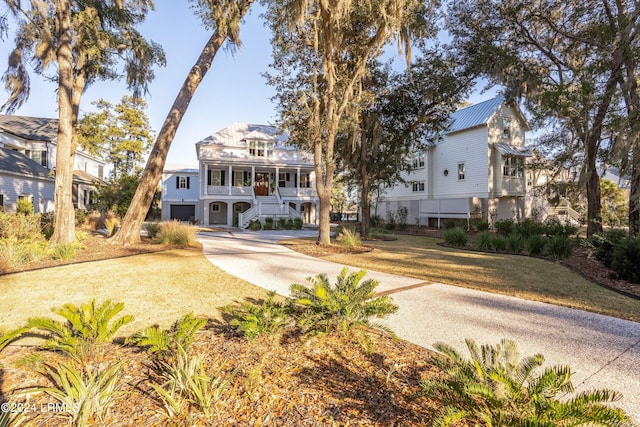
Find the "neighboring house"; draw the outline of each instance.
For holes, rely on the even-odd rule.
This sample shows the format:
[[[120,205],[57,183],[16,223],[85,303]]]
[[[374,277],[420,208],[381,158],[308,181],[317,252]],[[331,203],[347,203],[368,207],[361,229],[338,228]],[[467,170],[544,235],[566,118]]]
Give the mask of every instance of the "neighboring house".
[[[251,220],[258,219],[264,222],[264,218],[290,218],[301,217],[306,224],[316,223],[319,201],[315,188],[315,177],[311,155],[287,143],[287,136],[279,133],[272,125],[234,124],[196,143],[196,149],[199,162],[198,169],[168,167],[164,170],[162,186],[162,219],[193,219],[200,224],[247,227]]]
[[[449,127],[423,151],[415,153],[411,161],[412,171],[404,175],[407,184],[398,184],[386,190],[377,206],[377,213],[384,217],[389,213],[405,212],[408,223],[440,227],[443,219],[481,217],[489,221],[524,218],[525,212],[525,196],[527,191],[524,165],[531,152],[525,146],[525,132],[530,129],[517,105],[506,103],[503,97],[498,97],[457,111],[451,115]]]
[[[34,212],[45,212],[53,210],[54,175],[56,156],[57,120],[53,119],[8,115],[0,115],[0,148],[3,152],[2,160],[5,164],[0,167],[0,200],[4,206],[4,211],[14,211],[17,198],[27,197],[34,203]],[[95,183],[103,181],[105,162],[81,150],[77,150],[74,163],[73,194],[74,207],[81,209],[86,209],[95,191]],[[14,167],[7,162],[16,162]]]

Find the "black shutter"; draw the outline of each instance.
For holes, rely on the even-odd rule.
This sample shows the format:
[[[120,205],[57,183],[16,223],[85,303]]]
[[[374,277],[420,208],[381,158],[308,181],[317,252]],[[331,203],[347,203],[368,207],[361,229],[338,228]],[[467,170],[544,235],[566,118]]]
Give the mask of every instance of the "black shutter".
[[[223,170],[219,172],[221,172],[221,180],[220,185],[223,186],[225,185],[225,171]]]
[[[176,189],[179,189],[180,181],[180,177],[178,176],[176,176]]]
[[[207,185],[210,186],[212,185],[212,171],[208,169],[207,172]]]
[[[186,189],[189,189],[190,187],[190,178],[188,175],[186,178]]]

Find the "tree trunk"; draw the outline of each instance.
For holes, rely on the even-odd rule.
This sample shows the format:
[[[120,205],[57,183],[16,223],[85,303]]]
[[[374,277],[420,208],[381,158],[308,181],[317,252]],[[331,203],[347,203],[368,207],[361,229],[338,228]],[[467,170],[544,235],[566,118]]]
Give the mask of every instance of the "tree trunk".
[[[58,128],[56,154],[56,169],[54,203],[54,230],[49,243],[54,244],[69,243],[75,241],[75,215],[72,198],[73,162],[72,150],[73,128],[73,109],[72,105],[73,91],[73,67],[71,25],[71,12],[69,0],[57,0],[56,5],[56,19],[58,38],[57,60],[58,64]]]
[[[602,231],[601,201],[600,182],[596,167],[597,144],[591,140],[593,137],[587,142],[585,152],[586,160],[586,180],[587,202],[587,237],[590,237],[594,234]]]
[[[112,239],[112,243],[126,245],[140,242],[140,235],[145,217],[151,206],[154,194],[159,183],[169,150],[181,121],[197,88],[208,71],[219,49],[226,39],[226,35],[216,30],[203,49],[196,63],[191,69],[178,94],[165,120],[152,149],[138,186],[120,229]],[[245,11],[250,7],[250,3]]]
[[[629,208],[628,218],[629,222],[629,233],[630,237],[636,237],[640,232],[640,141],[636,140],[632,150],[632,163],[631,178],[629,200],[628,204]]]
[[[361,220],[360,233],[362,238],[368,237],[369,233],[370,211],[369,198],[369,194],[371,182],[367,167],[368,165],[367,158],[368,160],[368,142],[367,133],[368,129],[366,126],[362,126],[361,133],[361,141],[359,165],[359,172],[361,180],[361,195],[360,193],[362,214]]]

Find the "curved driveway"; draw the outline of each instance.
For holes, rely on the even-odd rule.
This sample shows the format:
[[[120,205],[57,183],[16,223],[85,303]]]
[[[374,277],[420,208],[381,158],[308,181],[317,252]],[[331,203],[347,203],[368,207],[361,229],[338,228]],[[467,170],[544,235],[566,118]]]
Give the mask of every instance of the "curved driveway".
[[[390,293],[399,308],[398,312],[385,321],[400,337],[430,349],[433,343],[443,341],[466,353],[465,338],[472,338],[479,344],[497,344],[503,337],[515,340],[523,356],[539,352],[545,356],[546,365],[562,364],[571,366],[574,373],[573,382],[578,391],[599,388],[609,388],[622,392],[624,396],[619,404],[640,426],[640,323],[633,322],[572,309],[436,283],[428,283],[415,279],[368,271],[366,278],[376,278],[380,283],[376,291]],[[342,269],[342,265],[303,255],[277,244],[278,240],[294,237],[317,236],[317,231],[298,231],[226,232],[199,232],[198,239],[203,245],[204,255],[215,265],[233,275],[264,288],[288,296],[290,283],[306,283],[305,278],[325,272],[332,281]]]

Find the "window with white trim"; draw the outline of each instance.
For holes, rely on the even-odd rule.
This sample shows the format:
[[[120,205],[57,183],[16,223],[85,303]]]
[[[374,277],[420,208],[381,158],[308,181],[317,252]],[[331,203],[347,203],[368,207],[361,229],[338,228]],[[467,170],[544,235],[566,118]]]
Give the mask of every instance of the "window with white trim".
[[[425,166],[425,157],[424,153],[417,153],[419,154],[414,154],[412,157],[412,167],[413,169],[424,168]]]
[[[190,177],[188,176],[176,176],[176,188],[179,189],[189,189],[190,187]]]
[[[212,204],[211,205],[211,212],[219,212],[220,210],[220,204],[216,203]]]
[[[207,185],[210,186],[224,186],[225,184],[225,171],[223,170],[210,169],[208,170],[207,181]]]
[[[522,178],[524,175],[524,159],[521,157],[507,156],[503,156],[503,177],[517,177]]]
[[[278,186],[281,187],[286,187],[286,183],[290,181],[290,173],[283,173],[281,172],[277,175],[279,175]]]
[[[412,184],[412,191],[415,192],[424,192],[425,188],[425,182],[423,181],[413,181]]]
[[[249,141],[248,146],[249,144],[249,155],[257,157],[269,157],[267,158],[273,157],[273,152],[274,144],[273,142],[259,141]]]
[[[300,177],[300,187],[303,188],[310,188],[311,186],[310,174],[301,174]]]
[[[511,118],[507,117],[503,117],[502,120],[502,137],[505,139],[510,139],[511,137]]]
[[[458,166],[458,180],[465,180],[465,163],[459,163]]]

